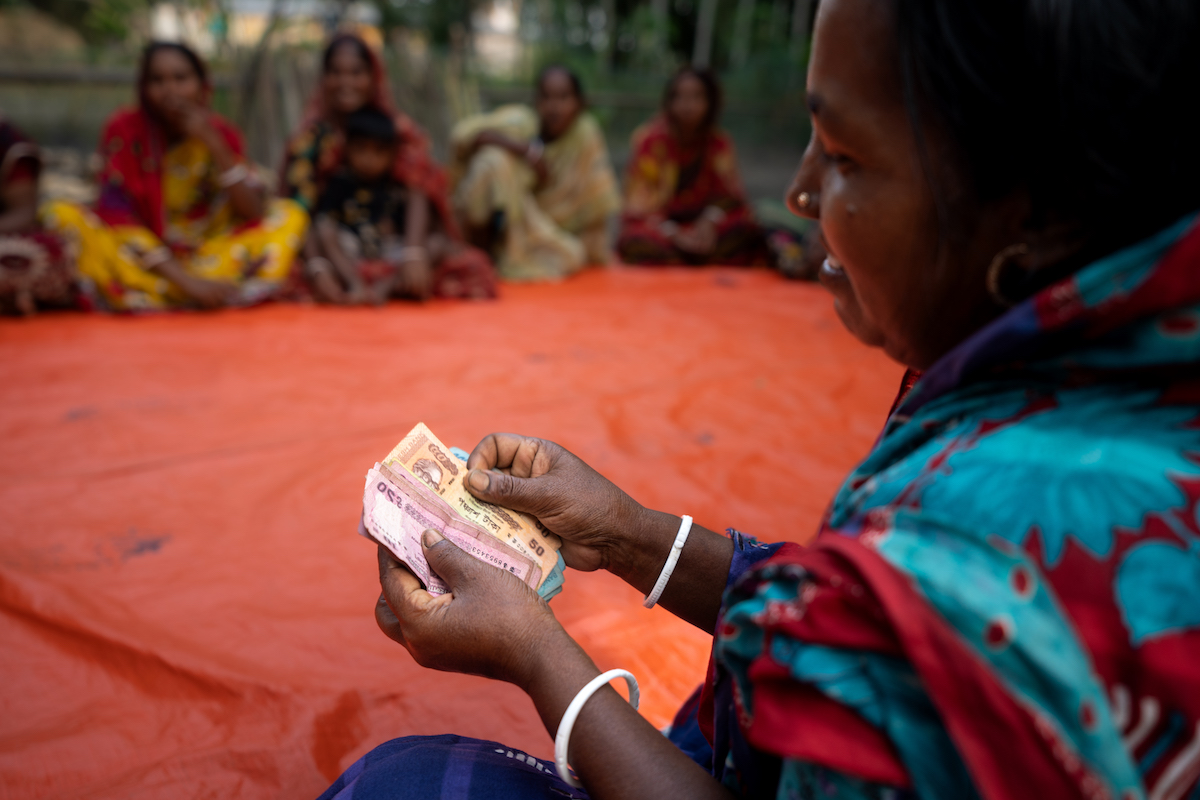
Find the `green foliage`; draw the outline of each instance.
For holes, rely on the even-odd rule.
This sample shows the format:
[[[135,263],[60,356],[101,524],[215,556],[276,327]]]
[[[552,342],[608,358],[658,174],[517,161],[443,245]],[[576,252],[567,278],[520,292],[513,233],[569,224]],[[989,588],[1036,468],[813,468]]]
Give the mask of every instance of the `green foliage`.
[[[78,32],[88,45],[100,46],[123,42],[132,34],[139,16],[147,12],[150,4],[149,0],[37,0],[32,5],[38,10],[54,18],[57,22]],[[23,0],[0,0],[0,7],[16,7],[31,5]]]
[[[480,0],[372,0],[381,17],[380,27],[387,31],[400,27],[426,31],[433,45],[442,46],[449,44],[456,29],[466,32],[470,27],[472,13],[482,4]]]

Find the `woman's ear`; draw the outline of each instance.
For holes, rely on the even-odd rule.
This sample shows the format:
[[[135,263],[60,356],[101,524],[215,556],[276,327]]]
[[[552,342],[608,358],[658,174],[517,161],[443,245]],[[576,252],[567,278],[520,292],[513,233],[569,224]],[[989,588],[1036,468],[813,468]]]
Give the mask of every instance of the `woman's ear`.
[[[1074,261],[1085,247],[1085,237],[1082,227],[1078,223],[1051,216],[1041,218],[1039,226],[1028,228],[1027,243],[1029,250],[1029,263],[1028,268],[1031,273],[1046,272],[1057,272],[1057,266]]]

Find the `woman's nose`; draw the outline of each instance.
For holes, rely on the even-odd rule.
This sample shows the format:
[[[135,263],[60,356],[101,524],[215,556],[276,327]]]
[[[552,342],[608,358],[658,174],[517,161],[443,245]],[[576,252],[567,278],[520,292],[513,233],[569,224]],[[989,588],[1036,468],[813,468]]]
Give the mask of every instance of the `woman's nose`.
[[[790,211],[798,216],[811,219],[819,218],[820,209],[819,204],[820,196],[816,170],[813,167],[813,160],[811,156],[811,148],[807,148],[794,176],[785,198],[785,202]]]

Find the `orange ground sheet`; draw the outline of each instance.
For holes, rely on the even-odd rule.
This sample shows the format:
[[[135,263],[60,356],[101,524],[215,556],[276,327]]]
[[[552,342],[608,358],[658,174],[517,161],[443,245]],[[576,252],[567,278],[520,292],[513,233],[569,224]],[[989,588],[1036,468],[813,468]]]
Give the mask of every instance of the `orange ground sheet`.
[[[365,471],[420,419],[447,442],[468,448],[492,429],[525,432],[558,440],[648,505],[693,516],[709,528],[734,526],[765,539],[807,540],[842,476],[870,448],[898,384],[901,370],[844,333],[823,290],[755,271],[645,271],[599,270],[560,285],[506,287],[499,302],[354,309],[275,305],[246,311],[133,318],[63,315],[0,322],[0,797],[12,798],[312,798],[367,749],[398,735],[452,732],[495,739],[545,758],[554,748],[527,698],[510,686],[422,669],[375,627],[372,611],[378,592],[374,547],[355,533]],[[565,589],[551,607],[602,668],[627,667],[640,678],[645,716],[660,726],[704,675],[709,638],[659,609],[644,611],[637,593],[609,575],[568,572]]]

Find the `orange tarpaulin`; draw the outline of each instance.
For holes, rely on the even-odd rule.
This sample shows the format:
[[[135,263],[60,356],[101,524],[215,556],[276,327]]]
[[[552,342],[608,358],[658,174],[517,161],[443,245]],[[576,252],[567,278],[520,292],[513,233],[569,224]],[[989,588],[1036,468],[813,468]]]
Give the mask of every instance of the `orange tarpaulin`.
[[[608,270],[557,285],[507,287],[498,302],[354,309],[273,305],[248,311],[132,318],[62,315],[0,323],[3,429],[0,454],[0,798],[305,798],[315,796],[346,766],[376,744],[400,735],[451,732],[499,740],[545,758],[553,748],[528,699],[511,686],[424,670],[375,628],[372,610],[378,594],[374,547],[355,533],[365,470],[421,419],[446,442],[468,448],[492,429],[537,434],[563,443],[647,505],[693,516],[712,529],[734,526],[767,540],[806,540],[843,475],[869,448],[897,387],[901,370],[846,335],[819,287],[785,283],[769,272]],[[568,572],[565,589],[551,607],[602,668],[627,667],[640,678],[645,716],[660,726],[703,676],[709,638],[660,610],[644,611],[638,594],[610,575]]]

